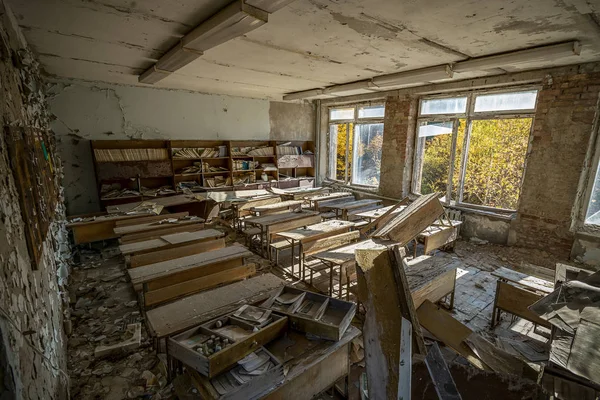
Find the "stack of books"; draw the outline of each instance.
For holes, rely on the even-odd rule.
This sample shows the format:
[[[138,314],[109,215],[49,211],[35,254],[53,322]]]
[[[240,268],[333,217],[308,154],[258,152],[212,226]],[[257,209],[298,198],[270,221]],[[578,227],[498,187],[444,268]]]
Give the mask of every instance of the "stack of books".
[[[94,154],[97,162],[113,162],[136,161],[161,160],[168,160],[168,153],[167,149],[159,148],[149,148],[147,149],[94,149]]]

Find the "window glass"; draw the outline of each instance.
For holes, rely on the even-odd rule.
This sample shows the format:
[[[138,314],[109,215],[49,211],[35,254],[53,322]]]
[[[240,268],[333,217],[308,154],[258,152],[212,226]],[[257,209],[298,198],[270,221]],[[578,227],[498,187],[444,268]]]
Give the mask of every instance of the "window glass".
[[[380,173],[382,152],[383,136],[383,123],[377,123],[373,124],[360,124],[355,127],[356,145],[353,155],[353,163],[352,182],[356,184],[374,186],[378,186]]]
[[[354,107],[347,107],[349,108],[344,108],[330,109],[329,114],[329,119],[330,121],[341,120],[350,120],[354,119]]]
[[[596,172],[594,184],[587,211],[585,222],[587,224],[600,225],[600,163]]]
[[[523,175],[532,119],[527,118],[511,119],[473,120],[469,138],[469,142],[467,163],[463,186],[463,202],[478,205],[509,209],[516,209],[520,191],[521,180]]]
[[[467,103],[467,96],[463,97],[459,97],[438,99],[426,99],[421,101],[421,115],[450,114],[459,114],[466,113]]]
[[[417,179],[415,183],[415,191],[422,194],[427,194],[435,192],[440,192],[445,193],[447,188],[451,156],[453,127],[454,123],[451,121],[447,122],[421,122],[418,129],[417,156],[415,168],[419,171]]]
[[[371,106],[359,107],[358,110],[358,118],[383,118],[385,109],[383,105],[379,105],[375,106]]]
[[[330,156],[331,154],[330,163],[330,177],[335,180],[346,181],[346,174],[348,171],[348,178],[350,178],[350,174],[352,161],[353,123],[344,123],[342,124],[330,124]],[[348,164],[348,169],[345,168]]]
[[[521,110],[533,110],[535,107],[537,95],[538,91],[534,90],[530,91],[497,94],[477,95],[475,99],[475,106],[474,111],[477,112],[500,111]]]

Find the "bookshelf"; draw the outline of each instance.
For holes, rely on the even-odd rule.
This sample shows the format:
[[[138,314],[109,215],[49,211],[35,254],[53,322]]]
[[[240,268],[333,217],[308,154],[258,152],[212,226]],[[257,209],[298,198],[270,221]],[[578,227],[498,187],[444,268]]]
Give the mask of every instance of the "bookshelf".
[[[148,200],[153,198],[181,193],[184,187],[196,192],[220,190],[247,189],[258,189],[272,186],[282,188],[290,188],[308,184],[313,186],[315,177],[314,142],[304,141],[287,142],[234,140],[220,141],[192,140],[98,140],[91,142],[91,147],[100,201],[103,207],[135,201]]]

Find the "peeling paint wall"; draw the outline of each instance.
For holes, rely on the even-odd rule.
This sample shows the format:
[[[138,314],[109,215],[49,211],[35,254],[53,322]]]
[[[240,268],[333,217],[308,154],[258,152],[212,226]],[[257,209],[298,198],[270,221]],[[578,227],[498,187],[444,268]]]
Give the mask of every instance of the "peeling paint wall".
[[[305,137],[314,137],[314,113],[311,105],[271,103],[269,101],[175,90],[148,88],[67,80],[51,82],[48,89],[50,110],[56,116],[51,126],[56,134],[60,154],[64,164],[64,183],[68,215],[100,211],[98,200],[89,140],[169,139],[225,140],[230,139],[253,140],[289,140]]]
[[[33,399],[65,399],[68,386],[67,377],[62,371],[66,371],[66,346],[63,328],[63,303],[68,296],[63,290],[68,270],[68,258],[70,253],[64,222],[64,210],[61,200],[44,242],[42,256],[37,270],[33,270],[28,252],[19,200],[19,196],[13,175],[5,133],[0,138],[0,343],[2,361],[0,365],[0,398]],[[48,129],[48,122],[46,105],[37,63],[28,49],[12,15],[3,0],[0,0],[0,67],[1,97],[0,109],[3,125]],[[61,171],[58,158],[54,157],[57,177],[54,183],[58,190]],[[50,141],[50,154],[56,155],[54,144]],[[35,188],[36,182],[29,182]]]

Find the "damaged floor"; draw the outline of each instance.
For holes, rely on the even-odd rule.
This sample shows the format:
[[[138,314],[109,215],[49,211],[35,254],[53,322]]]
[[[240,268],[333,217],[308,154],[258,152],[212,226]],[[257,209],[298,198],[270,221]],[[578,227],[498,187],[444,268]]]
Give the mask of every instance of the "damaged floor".
[[[161,358],[156,356],[146,330],[136,297],[127,279],[124,261],[115,244],[111,243],[103,248],[80,247],[78,251],[79,263],[74,266],[71,281],[74,295],[71,300],[71,313],[72,331],[68,344],[68,364],[71,381],[71,397],[79,399],[122,399],[126,398],[175,399],[176,393],[172,383],[167,383],[165,364]],[[496,282],[496,278],[490,274],[499,267],[525,267],[533,265],[550,267],[559,261],[548,254],[492,245],[481,245],[470,242],[459,241],[452,256],[458,257],[466,267],[458,271],[453,316],[475,331],[480,332],[506,350],[531,361],[540,361],[547,358],[547,330],[538,327],[535,331],[532,323],[503,314],[501,323],[492,331],[490,325]],[[126,349],[102,355],[98,353],[99,347],[115,345],[131,338],[131,334],[126,328],[141,324],[141,337],[138,344],[129,345]],[[364,365],[358,361],[351,375],[351,398],[358,398],[358,377]],[[257,256],[250,261],[259,263],[262,269],[269,268],[269,262]],[[458,360],[450,349],[443,352],[448,360]],[[335,398],[334,394],[323,394],[322,399]],[[194,390],[190,388],[190,395],[194,396]]]

